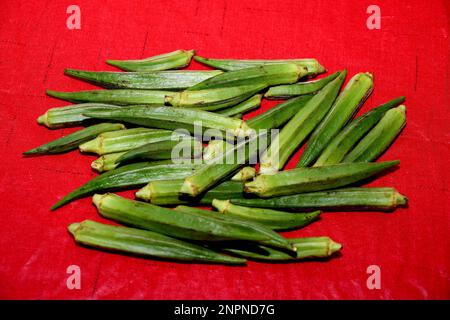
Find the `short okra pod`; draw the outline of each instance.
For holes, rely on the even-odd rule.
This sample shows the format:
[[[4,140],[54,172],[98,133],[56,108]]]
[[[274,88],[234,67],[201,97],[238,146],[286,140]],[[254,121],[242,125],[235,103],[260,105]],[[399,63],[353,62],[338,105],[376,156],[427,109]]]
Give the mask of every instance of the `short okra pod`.
[[[244,191],[250,193],[256,194],[260,197],[269,197],[278,196],[333,189],[354,183],[370,177],[399,164],[399,161],[391,161],[376,163],[349,163],[318,167],[293,169],[285,171],[272,175],[259,175],[253,181],[245,183]]]
[[[320,154],[341,129],[352,117],[357,111],[371,93],[373,89],[373,76],[369,73],[359,73],[352,78],[342,92],[337,98],[330,110],[323,120],[317,127],[312,134],[304,151],[302,154],[297,167],[310,165]]]
[[[110,251],[116,251],[130,254],[135,254],[143,256],[161,258],[179,261],[186,261],[227,264],[241,264],[245,263],[245,259],[236,258],[218,253],[201,246],[186,242],[150,231],[118,226],[107,225],[89,220],[86,220],[80,223],[73,223],[68,226],[68,230],[73,236],[76,242],[85,245]]]
[[[286,99],[292,97],[316,92],[320,90],[327,84],[338,76],[339,76],[340,72],[339,71],[321,79],[312,81],[295,83],[296,84],[274,86],[270,88],[264,95],[265,98],[272,99]]]
[[[224,72],[217,70],[209,70],[193,71],[189,70],[175,71],[132,72],[104,72],[88,71],[69,69],[65,69],[65,74],[109,89],[135,89],[158,90],[180,90],[188,88],[216,75]]]
[[[352,188],[344,188],[332,190],[297,194],[266,199],[256,198],[244,198],[240,196],[230,200],[234,204],[251,207],[279,209],[294,211],[299,211],[317,209],[330,211],[341,210],[356,210],[360,211],[364,210],[391,211],[400,206],[406,206],[408,199],[393,188],[386,187],[380,188],[369,188],[356,187]]]
[[[70,134],[30,150],[23,153],[24,155],[41,154],[53,154],[60,153],[72,150],[77,148],[81,144],[94,138],[100,134],[106,132],[126,129],[124,125],[119,123],[102,123],[82,129]]]
[[[242,114],[250,111],[259,107],[261,103],[262,96],[261,94],[257,94],[246,100],[232,107],[217,111],[217,113],[227,116],[237,116],[238,114]]]
[[[345,156],[364,135],[379,122],[383,116],[388,110],[401,104],[405,99],[405,97],[399,97],[375,108],[367,112],[353,121],[341,130],[323,151],[313,166],[319,166],[330,165],[340,163]]]
[[[371,129],[367,134],[345,157],[342,162],[366,162],[373,161],[385,151],[398,135],[406,124],[406,109],[404,105],[397,107],[386,112],[386,113],[376,126]]]
[[[232,216],[238,217],[259,223],[269,228],[276,230],[283,230],[303,227],[315,221],[320,216],[320,211],[316,211],[308,213],[294,213],[276,210],[241,206],[233,204],[228,200],[222,200],[214,199],[211,205],[221,213]]]
[[[143,59],[137,60],[106,60],[106,63],[119,68],[126,71],[156,71],[182,68],[186,66],[190,63],[191,59],[195,52],[194,50],[177,50],[172,52],[157,55]]]

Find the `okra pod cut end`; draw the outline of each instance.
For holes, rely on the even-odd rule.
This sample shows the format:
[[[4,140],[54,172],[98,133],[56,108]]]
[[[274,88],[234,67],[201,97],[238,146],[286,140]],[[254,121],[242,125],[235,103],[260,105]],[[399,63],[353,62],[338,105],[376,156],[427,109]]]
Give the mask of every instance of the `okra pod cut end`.
[[[265,174],[264,175],[260,175],[257,177],[259,178],[252,181],[248,182],[244,184],[244,193],[249,193],[258,195],[258,196],[264,193],[264,192],[267,188],[266,186],[266,182],[264,178]]]
[[[45,126],[50,128],[51,127],[48,120],[48,114],[46,111],[46,113],[42,115],[37,118],[37,123],[42,125],[46,125]]]
[[[81,224],[79,223],[71,223],[68,227],[68,231],[75,237],[76,232],[81,226]]]
[[[104,194],[94,194],[92,198],[93,204],[98,208],[96,209],[100,209],[101,203],[103,198],[109,195],[108,194],[108,193]]]
[[[405,196],[396,191],[395,191],[393,195],[394,197],[393,201],[394,205],[394,207],[397,206],[406,206],[408,202],[408,198]]]
[[[193,182],[188,178],[187,177],[184,181],[182,186],[180,190],[180,193],[183,194],[193,197],[195,197],[199,195],[200,194],[199,190]]]
[[[220,213],[222,213],[226,212],[228,207],[231,205],[231,201],[229,200],[223,200],[213,199],[212,204],[213,207],[217,209]]]
[[[94,139],[91,140],[84,143],[79,146],[79,150],[84,153],[92,152],[97,154],[100,155],[102,154],[101,150],[102,142],[102,136],[99,136]]]
[[[336,252],[340,251],[342,249],[343,245],[334,241],[331,238],[329,241],[328,252],[328,256],[330,256]]]
[[[252,167],[244,167],[231,178],[232,181],[247,181],[255,177],[256,173],[256,169]]]
[[[138,190],[135,194],[136,198],[147,201],[151,202],[151,185],[150,183],[148,184],[142,188]]]

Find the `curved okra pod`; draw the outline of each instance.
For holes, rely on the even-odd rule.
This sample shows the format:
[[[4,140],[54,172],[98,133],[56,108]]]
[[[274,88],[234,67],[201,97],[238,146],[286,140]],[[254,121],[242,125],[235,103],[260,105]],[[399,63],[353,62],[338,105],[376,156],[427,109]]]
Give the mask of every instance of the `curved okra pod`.
[[[64,73],[68,75],[108,89],[137,89],[160,90],[180,90],[188,88],[197,84],[207,79],[223,73],[221,70],[198,70],[193,71],[189,70],[141,72],[127,72],[89,71],[69,69],[65,69]]]
[[[289,240],[283,237],[272,230],[261,224],[247,219],[243,219],[237,216],[225,215],[220,214],[214,211],[204,210],[197,208],[181,205],[180,205],[175,208],[175,211],[181,212],[187,214],[192,214],[197,215],[208,218],[211,217],[228,222],[235,223],[244,226],[250,227],[267,236],[267,238],[259,240],[253,240],[259,243],[273,247],[288,250],[292,252],[295,251],[293,245],[289,241]]]
[[[96,192],[115,189],[124,189],[142,186],[151,181],[158,180],[174,179],[190,175],[200,165],[190,164],[174,164],[170,161],[147,162],[131,164],[104,173],[94,178],[64,197],[51,207],[52,211],[74,200]]]
[[[51,90],[46,90],[47,95],[64,100],[77,103],[84,102],[99,103],[103,103],[121,105],[165,105],[171,95],[176,93],[172,91],[152,90],[117,89],[113,89],[111,90],[92,90],[69,92],[62,92]]]
[[[267,150],[265,154],[262,156],[260,170],[261,174],[273,174],[283,167],[289,158],[326,115],[333,103],[346,76],[345,70],[340,73],[338,77],[325,86],[322,90],[308,101],[283,128],[279,133],[276,139]],[[300,99],[300,97],[293,99]]]
[[[228,264],[241,264],[245,263],[245,259],[236,258],[218,253],[201,246],[193,244],[153,232],[139,229],[108,225],[89,220],[85,220],[80,223],[73,223],[68,226],[69,231],[73,236],[76,242],[85,245],[97,248],[127,253],[136,254],[143,256],[154,257],[180,261],[189,261]]]
[[[345,188],[333,190],[298,194],[287,196],[275,197],[267,199],[253,198],[243,198],[241,195],[229,201],[234,204],[251,207],[281,209],[295,211],[309,210],[313,209],[328,210],[366,210],[391,211],[399,206],[403,206],[407,204],[407,198],[399,193],[396,189],[387,187],[379,188],[369,188],[355,187],[353,188]]]
[[[286,63],[286,64],[261,65],[237,70],[229,71],[208,79],[188,89],[188,91],[204,90],[239,86],[257,84],[262,84],[267,87],[275,85],[295,83],[296,82],[307,74],[307,68],[298,65]]]
[[[120,164],[116,163],[116,161],[119,157],[125,153],[126,152],[119,152],[115,153],[112,153],[103,155],[98,158],[91,163],[91,168],[95,170],[100,173],[104,172],[109,171],[116,168]]]
[[[313,166],[320,166],[336,164],[340,162],[351,149],[368,131],[376,125],[388,110],[401,104],[405,99],[405,97],[399,97],[375,108],[367,112],[350,123],[335,136],[321,154]]]
[[[156,71],[172,69],[177,69],[182,68],[186,66],[190,63],[192,57],[196,52],[193,50],[178,50],[171,52],[153,56],[148,58],[137,60],[106,60],[106,63],[119,68],[126,71]]]
[[[232,107],[217,111],[217,113],[227,116],[233,117],[234,116],[248,112],[259,107],[261,103],[262,96],[261,94],[257,94],[246,100]]]
[[[320,90],[327,84],[338,76],[339,76],[340,72],[339,71],[321,79],[312,81],[295,83],[296,84],[274,86],[270,88],[264,95],[265,98],[272,99],[285,99],[297,96],[316,92]]]
[[[292,63],[296,64],[302,67],[306,67],[308,71],[308,76],[311,77],[326,71],[324,67],[320,65],[316,59],[305,58],[307,59],[286,59],[264,60],[248,60],[226,59],[216,59],[206,58],[195,55],[194,60],[211,67],[227,71],[232,71],[256,66],[265,65],[281,64]]]
[[[41,154],[53,154],[60,153],[72,150],[77,148],[81,144],[92,139],[98,135],[104,132],[114,131],[126,129],[124,125],[119,123],[102,123],[82,129],[70,134],[30,150],[23,153],[24,155]]]
[[[243,191],[255,194],[260,197],[270,197],[325,190],[333,189],[354,183],[370,177],[399,164],[399,160],[374,163],[347,163],[320,167],[291,169],[272,175],[259,175],[253,181],[245,183]]]
[[[341,129],[357,111],[371,93],[373,89],[373,76],[369,73],[359,73],[352,78],[342,92],[337,98],[330,110],[323,120],[317,127],[312,134],[304,151],[296,167],[307,166],[317,159],[320,154]]]
[[[234,254],[238,256],[261,261],[290,261],[317,258],[326,258],[331,256],[342,248],[341,244],[335,242],[328,237],[307,237],[305,238],[289,239],[293,246],[297,249],[294,255],[268,247],[259,245],[257,246],[253,245],[241,246],[236,245],[227,247],[223,249],[224,252]]]
[[[101,112],[89,112],[84,115],[94,118],[103,119],[112,119],[149,127],[174,130],[179,129],[185,129],[193,134],[197,133],[195,129],[196,124],[204,129],[215,129],[235,135],[244,137],[250,134],[251,130],[243,120],[229,117],[206,111],[200,110],[179,108],[163,107],[151,107],[133,106],[131,107],[123,107],[117,110]]]
[[[233,204],[228,200],[222,200],[214,199],[211,205],[221,213],[235,217],[245,219],[259,223],[271,229],[280,230],[299,228],[303,227],[315,221],[320,216],[320,211],[316,211],[308,213],[293,213],[270,209],[246,207]]]
[[[138,198],[157,205],[171,205],[192,203],[199,204],[211,204],[213,199],[235,199],[244,197],[243,188],[243,183],[235,181],[226,181],[209,190],[204,194],[197,198],[190,198],[188,199],[180,197],[179,192],[185,180],[181,179],[179,180],[165,180],[153,181],[149,183],[144,187],[137,191],[135,195]]]
[[[102,216],[119,222],[128,225],[178,238],[192,240],[213,241],[236,240],[256,241],[267,240],[272,236],[273,231],[268,232],[257,224],[251,223],[239,223],[242,221],[235,219],[224,219],[219,215],[204,215],[196,213],[186,212],[182,212],[158,206],[148,203],[128,199],[112,194],[108,193],[103,195],[97,194],[93,196],[93,202]]]
[[[406,109],[404,105],[399,106],[386,112],[385,114],[378,124],[368,132],[366,136],[356,145],[352,151],[346,155],[342,162],[368,162],[374,160],[385,151],[398,135],[406,124]]]

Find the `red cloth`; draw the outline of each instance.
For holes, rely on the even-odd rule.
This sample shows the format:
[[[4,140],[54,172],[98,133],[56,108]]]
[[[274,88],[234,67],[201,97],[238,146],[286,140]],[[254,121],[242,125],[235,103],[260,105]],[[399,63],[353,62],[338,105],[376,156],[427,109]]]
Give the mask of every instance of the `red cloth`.
[[[0,11],[0,144],[3,168],[0,172],[1,226],[0,239],[0,298],[51,299],[401,299],[450,299],[449,181],[449,38],[449,1],[376,1],[381,10],[381,30],[368,30],[366,25],[368,1],[254,1],[250,0],[228,1],[185,0],[181,1],[75,1],[81,7],[81,30],[68,30],[66,9],[72,2],[58,0],[45,3],[41,1],[4,2]],[[94,88],[89,85],[63,76],[64,67],[97,70],[114,70],[104,63],[105,59],[141,58],[181,48],[196,49],[201,56],[229,58],[282,58],[315,57],[331,72],[348,67],[349,76],[362,71],[372,71],[375,78],[375,90],[362,109],[364,111],[399,95],[407,96],[408,126],[381,160],[401,159],[401,168],[373,182],[373,186],[394,186],[410,198],[409,208],[397,210],[393,213],[325,213],[320,221],[303,230],[291,232],[287,236],[314,236],[327,235],[344,244],[342,255],[329,261],[282,264],[249,263],[246,267],[183,264],[134,258],[83,248],[75,244],[65,229],[69,223],[86,219],[101,221],[89,198],[74,202],[53,213],[48,208],[67,193],[95,176],[90,167],[93,156],[83,156],[77,153],[22,159],[21,152],[68,133],[75,129],[49,130],[36,124],[36,118],[49,108],[68,104],[45,96],[45,88],[66,91]],[[66,267],[77,264],[81,270],[81,290],[69,290],[66,286]],[[381,290],[368,290],[366,268],[374,264],[381,268]],[[259,112],[275,104],[265,102]],[[193,62],[191,68],[204,68]]]

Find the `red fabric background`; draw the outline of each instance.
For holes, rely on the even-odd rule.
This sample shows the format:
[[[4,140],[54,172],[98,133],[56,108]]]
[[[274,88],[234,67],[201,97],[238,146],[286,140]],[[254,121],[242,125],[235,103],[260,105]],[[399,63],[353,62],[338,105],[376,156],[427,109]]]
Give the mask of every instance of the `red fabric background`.
[[[2,169],[0,173],[0,298],[51,299],[402,299],[450,299],[449,181],[448,158],[450,154],[449,133],[449,1],[377,1],[382,13],[381,30],[368,30],[366,9],[373,1],[296,1],[217,1],[195,0],[173,1],[75,1],[81,7],[81,30],[67,30],[66,25],[66,9],[73,1],[3,1],[0,14],[0,144]],[[21,157],[22,151],[69,133],[74,129],[52,131],[36,125],[36,117],[49,108],[67,104],[45,96],[44,89],[69,90],[87,89],[91,86],[63,76],[63,67],[98,70],[114,70],[103,63],[105,59],[138,58],[179,49],[195,49],[203,56],[238,58],[280,58],[315,57],[331,71],[347,67],[350,76],[359,71],[372,71],[375,76],[375,89],[362,111],[400,95],[407,95],[408,125],[400,137],[382,159],[401,159],[401,168],[371,183],[377,186],[394,186],[410,198],[409,208],[397,210],[393,213],[326,213],[320,221],[303,230],[292,232],[288,236],[312,236],[327,235],[344,244],[342,255],[327,262],[312,262],[285,264],[265,264],[252,262],[246,267],[234,267],[172,263],[127,257],[83,248],[76,245],[66,231],[68,223],[89,218],[102,222],[88,198],[74,202],[55,212],[50,212],[48,208],[65,194],[95,176],[89,166],[94,157],[73,152],[68,154],[27,159]],[[66,286],[66,267],[77,264],[81,269],[82,290],[68,290]],[[368,265],[378,265],[381,269],[381,290],[369,290],[366,286]],[[193,62],[191,68],[204,68]],[[265,103],[263,110],[275,103]]]

